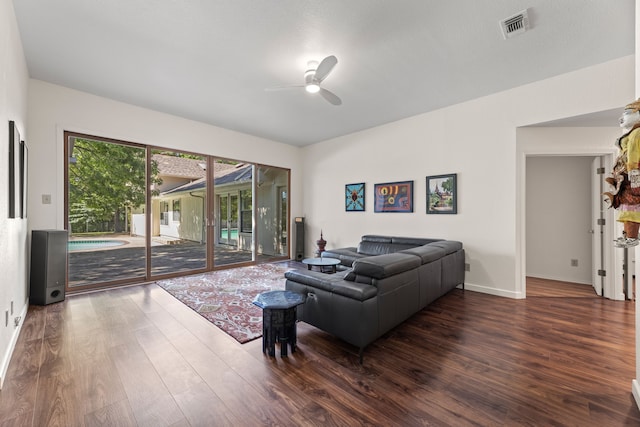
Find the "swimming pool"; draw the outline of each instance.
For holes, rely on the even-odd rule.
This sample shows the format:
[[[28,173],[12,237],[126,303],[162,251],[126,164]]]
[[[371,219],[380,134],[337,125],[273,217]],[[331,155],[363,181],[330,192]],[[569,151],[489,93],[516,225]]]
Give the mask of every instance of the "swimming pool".
[[[79,251],[101,249],[111,248],[124,245],[127,241],[119,240],[74,240],[68,242],[68,250],[71,252],[75,251]]]

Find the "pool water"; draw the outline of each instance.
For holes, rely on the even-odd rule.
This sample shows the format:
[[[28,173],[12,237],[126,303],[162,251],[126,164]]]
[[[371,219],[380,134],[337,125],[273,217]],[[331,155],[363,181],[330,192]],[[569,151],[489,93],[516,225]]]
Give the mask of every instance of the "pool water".
[[[120,246],[124,245],[127,242],[120,240],[75,240],[68,242],[68,249],[70,252],[87,250],[102,249]]]

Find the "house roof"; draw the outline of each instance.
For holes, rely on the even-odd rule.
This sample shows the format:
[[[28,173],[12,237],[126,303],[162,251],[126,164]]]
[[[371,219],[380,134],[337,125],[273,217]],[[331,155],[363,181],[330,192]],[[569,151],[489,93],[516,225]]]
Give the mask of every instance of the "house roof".
[[[635,50],[635,0],[496,0],[488,1],[466,0],[348,0],[254,0],[174,2],[113,0],[100,2],[17,0],[13,2],[30,77],[150,109],[294,145],[301,146],[362,130],[633,54]],[[320,96],[307,94],[302,87],[309,60],[319,61],[332,54],[339,60],[321,86],[342,98],[342,106],[333,106]],[[528,11],[528,31],[505,40],[499,22],[524,10]],[[291,85],[300,87],[268,92],[264,89]],[[587,116],[588,123],[598,122],[598,117]]]
[[[251,164],[242,164],[221,170],[217,175],[214,171],[214,186],[220,186],[233,184],[250,183],[252,180],[253,169]],[[201,190],[205,187],[206,178],[202,178],[162,193],[160,195],[166,195]]]
[[[192,179],[202,178],[206,176],[206,172],[203,161],[201,160],[187,158],[161,154],[152,154],[152,160],[157,162],[160,177],[161,176],[167,176],[180,177]]]

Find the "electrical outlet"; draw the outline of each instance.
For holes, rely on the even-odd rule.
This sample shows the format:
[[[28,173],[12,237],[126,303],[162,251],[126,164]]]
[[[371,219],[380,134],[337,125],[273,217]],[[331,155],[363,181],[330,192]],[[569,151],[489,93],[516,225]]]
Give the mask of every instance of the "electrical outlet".
[[[49,194],[42,194],[42,204],[51,204],[51,195]]]
[[[465,263],[464,265],[465,269],[465,271],[469,272],[470,270],[470,265],[469,263]]]
[[[573,267],[577,267],[578,265],[578,259],[571,259],[571,266]]]

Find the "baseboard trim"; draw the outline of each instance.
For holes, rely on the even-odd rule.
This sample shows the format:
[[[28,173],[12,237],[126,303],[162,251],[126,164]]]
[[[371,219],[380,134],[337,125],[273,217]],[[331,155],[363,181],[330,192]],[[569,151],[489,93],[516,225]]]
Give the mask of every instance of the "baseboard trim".
[[[571,278],[555,276],[551,276],[543,274],[538,274],[532,273],[527,275],[527,277],[530,277],[542,279],[569,283],[592,286],[591,280],[587,281],[579,280],[575,278]]]
[[[632,393],[634,397],[636,404],[640,410],[640,384],[637,379],[633,379],[632,382]]]
[[[0,366],[0,390],[2,390],[7,371],[19,336],[20,332],[28,311],[29,303],[27,298],[20,314],[20,322],[15,328],[8,347],[7,350],[3,356],[2,363]]]
[[[464,289],[477,292],[503,297],[515,299],[521,299],[526,297],[519,292],[510,291],[502,289],[492,288],[488,287],[465,282]]]

